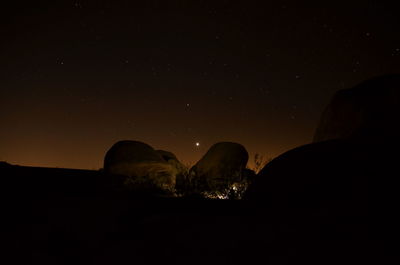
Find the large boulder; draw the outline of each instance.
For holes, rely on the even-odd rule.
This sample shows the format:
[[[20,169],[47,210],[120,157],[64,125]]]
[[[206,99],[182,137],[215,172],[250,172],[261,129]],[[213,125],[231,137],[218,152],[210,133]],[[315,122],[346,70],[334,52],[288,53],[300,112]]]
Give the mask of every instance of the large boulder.
[[[300,253],[312,254],[309,249],[317,252],[331,250],[330,256],[335,256],[343,246],[354,253],[353,245],[357,248],[361,256],[378,250],[382,252],[377,256],[390,255],[398,256],[399,243],[393,244],[400,236],[399,218],[398,211],[400,203],[400,182],[398,165],[398,157],[382,146],[365,144],[361,142],[348,139],[338,139],[309,144],[293,149],[277,157],[262,169],[245,193],[245,200],[256,208],[258,213],[270,216],[277,216],[288,228],[282,238],[296,243]],[[343,242],[347,245],[338,245],[337,242]]]
[[[226,189],[235,182],[240,182],[243,178],[248,160],[248,153],[244,147],[238,143],[228,142],[219,142],[221,143],[214,144],[207,152],[190,170],[190,180],[198,190],[207,191],[222,191]]]
[[[8,163],[4,161],[0,161],[0,168],[7,168],[12,166]]]
[[[314,142],[317,142],[332,139],[348,139],[348,138],[378,142],[382,140],[393,140],[397,139],[399,132],[398,119],[400,112],[400,75],[388,75],[368,80],[362,83],[353,88],[341,90],[335,94],[323,113],[314,136]]]
[[[180,174],[185,174],[185,173],[187,170],[187,168],[180,162],[176,156],[176,155],[171,152],[163,150],[156,150],[157,153],[160,154],[163,159],[169,164],[175,168],[179,175]]]
[[[400,75],[392,75],[369,80],[352,89],[344,90],[337,93],[323,115],[315,136],[315,142],[291,150],[275,158],[262,169],[248,189],[244,197],[260,212],[266,212],[270,216],[278,216],[287,228],[287,234],[282,236],[285,242],[296,238],[300,253],[305,253],[312,249],[312,253],[333,250],[328,256],[334,256],[338,253],[360,253],[356,256],[373,253],[377,250],[381,251],[376,257],[390,256],[398,252],[399,244],[393,244],[400,236],[398,211],[400,200],[400,182],[398,165],[398,141],[399,130],[398,126],[400,83]],[[295,237],[290,233],[296,233]]]
[[[276,158],[260,171],[252,186],[248,190],[246,197],[261,200],[266,199],[276,205],[290,205],[295,204],[307,207],[317,207],[326,202],[353,200],[347,204],[349,205],[356,199],[360,199],[359,192],[370,184],[370,190],[376,190],[372,195],[380,194],[375,199],[383,198],[389,195],[376,188],[390,182],[397,189],[398,180],[391,177],[390,169],[397,173],[394,151],[397,151],[394,143],[398,143],[398,119],[400,107],[400,75],[388,75],[366,81],[355,87],[337,92],[323,114],[315,134],[314,143],[293,149]],[[364,203],[367,197],[363,194]]]
[[[178,159],[175,154],[174,154],[171,152],[163,150],[156,150],[157,153],[166,161],[174,160],[178,161]]]
[[[363,147],[344,140],[330,140],[322,142],[310,144],[293,149],[279,156],[266,165],[258,174],[256,178],[245,194],[245,198],[256,201],[262,204],[266,203],[269,205],[278,209],[297,208],[308,209],[312,210],[327,206],[329,209],[329,203],[338,202],[342,202],[341,206],[346,207],[350,207],[352,203],[356,203],[356,199],[366,199],[365,188],[372,165],[363,164],[371,158],[370,154]],[[361,209],[359,206],[355,209]]]
[[[350,256],[354,258],[366,257],[382,259],[393,256],[398,257],[398,241],[400,234],[398,211],[400,203],[400,181],[398,177],[397,157],[386,153],[378,153],[368,145],[350,140],[337,139],[310,144],[293,149],[279,156],[265,166],[247,190],[245,196],[245,200],[261,220],[264,218],[266,225],[271,218],[277,220],[276,229],[282,244],[288,249],[295,249],[296,261],[302,257],[314,257],[315,253],[321,253],[335,261],[328,264],[336,264]]]
[[[176,176],[179,172],[178,168],[173,164],[166,161],[159,152],[155,151],[152,147],[144,143],[137,141],[120,141],[113,145],[106,154],[104,162],[104,172],[107,174],[122,176],[124,186],[129,189],[138,190],[162,190],[171,192],[174,190],[176,181]]]

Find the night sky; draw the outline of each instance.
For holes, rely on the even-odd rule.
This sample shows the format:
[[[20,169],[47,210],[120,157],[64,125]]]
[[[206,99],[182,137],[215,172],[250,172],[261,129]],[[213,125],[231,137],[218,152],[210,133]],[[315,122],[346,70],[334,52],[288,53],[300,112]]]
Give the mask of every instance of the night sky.
[[[274,157],[292,148],[310,142],[322,111],[335,91],[352,86],[373,76],[400,72],[400,19],[398,6],[380,1],[351,1],[331,3],[308,4],[300,1],[203,1],[77,1],[28,2],[16,1],[14,6],[1,6],[0,79],[0,160],[22,165],[96,169],[101,168],[105,152],[117,141],[127,139],[143,141],[156,148],[172,151],[186,164],[196,162],[212,144],[221,141],[232,141],[242,143],[253,157],[256,152],[268,157]]]

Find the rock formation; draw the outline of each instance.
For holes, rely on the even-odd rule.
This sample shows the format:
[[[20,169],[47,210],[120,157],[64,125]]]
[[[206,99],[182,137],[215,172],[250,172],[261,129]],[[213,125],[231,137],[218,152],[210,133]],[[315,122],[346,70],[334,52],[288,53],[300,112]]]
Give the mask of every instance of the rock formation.
[[[317,142],[332,139],[342,139],[351,138],[360,140],[375,141],[385,140],[388,137],[392,139],[397,138],[399,132],[398,119],[400,112],[400,75],[387,75],[366,81],[350,89],[340,90],[335,94],[323,113],[314,136],[314,142]]]
[[[9,167],[12,166],[8,163],[4,161],[0,161],[0,167],[5,167],[3,168],[7,167]]]
[[[177,163],[166,161],[160,153],[156,151],[150,146],[144,143],[136,141],[120,141],[113,145],[109,151],[106,154],[104,162],[104,171],[106,174],[123,176],[123,183],[126,188],[136,190],[145,190],[149,189],[169,191],[171,192],[174,190],[176,181],[176,175],[180,172]]]
[[[360,212],[366,213],[368,208],[369,213],[387,210],[386,215],[400,202],[400,196],[398,192],[400,181],[398,177],[397,158],[395,154],[397,150],[399,128],[397,124],[400,107],[400,75],[392,75],[373,79],[362,83],[351,89],[339,91],[334,97],[322,116],[321,121],[315,134],[314,143],[296,148],[285,153],[276,158],[263,168],[245,194],[245,198],[275,207],[279,209],[304,209],[315,210],[320,213],[353,214]]]
[[[168,162],[170,160],[176,160],[178,161],[177,157],[171,152],[163,150],[156,150],[156,151],[164,160]]]
[[[370,168],[364,165],[366,153],[359,147],[343,140],[330,140],[322,142],[315,143],[299,147],[289,151],[277,157],[263,168],[258,174],[256,179],[246,192],[246,198],[268,204],[280,209],[293,208],[319,209],[319,207],[330,207],[329,204],[333,202],[341,202],[341,207],[349,207],[354,203],[353,199],[358,198],[367,198],[364,190],[367,180],[365,177]]]
[[[160,154],[165,161],[175,168],[178,173],[178,174],[181,173],[183,174],[186,170],[187,171],[186,167],[180,162],[176,156],[176,155],[171,152],[163,150],[156,150],[157,153]]]
[[[219,142],[221,143],[214,144],[200,160],[191,168],[190,173],[191,181],[200,189],[207,191],[216,191],[225,189],[229,187],[229,185],[242,180],[244,170],[248,161],[248,154],[245,148],[241,145],[237,143],[227,142]]]

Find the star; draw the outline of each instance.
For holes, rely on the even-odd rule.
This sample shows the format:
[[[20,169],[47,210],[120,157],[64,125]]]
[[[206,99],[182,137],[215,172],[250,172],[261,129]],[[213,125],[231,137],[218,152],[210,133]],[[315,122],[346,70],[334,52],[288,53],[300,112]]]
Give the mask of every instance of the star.
[[[201,145],[199,144],[201,143],[197,142],[195,143],[196,147],[199,147]]]

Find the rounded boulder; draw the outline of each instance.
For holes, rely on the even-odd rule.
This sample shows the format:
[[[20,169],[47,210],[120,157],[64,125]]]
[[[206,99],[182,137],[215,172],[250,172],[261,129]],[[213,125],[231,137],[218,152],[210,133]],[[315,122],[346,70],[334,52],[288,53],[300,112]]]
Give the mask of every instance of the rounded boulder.
[[[244,147],[240,144],[231,142],[219,142],[221,143],[214,144],[200,160],[191,168],[190,173],[192,180],[201,189],[214,191],[224,189],[235,182],[241,181],[243,173],[246,167],[248,160],[248,153]]]
[[[323,113],[314,135],[314,142],[318,142],[333,139],[350,139],[372,141],[377,142],[391,140],[396,140],[399,132],[398,119],[400,112],[400,74],[395,75],[386,75],[368,80],[350,89],[339,90],[333,97]]]
[[[124,187],[135,190],[160,190],[173,191],[175,187],[176,177],[178,171],[176,167],[163,159],[162,155],[161,155],[149,145],[138,141],[129,141],[121,141],[114,144],[106,154],[104,162],[104,171],[106,174],[122,176]]]

